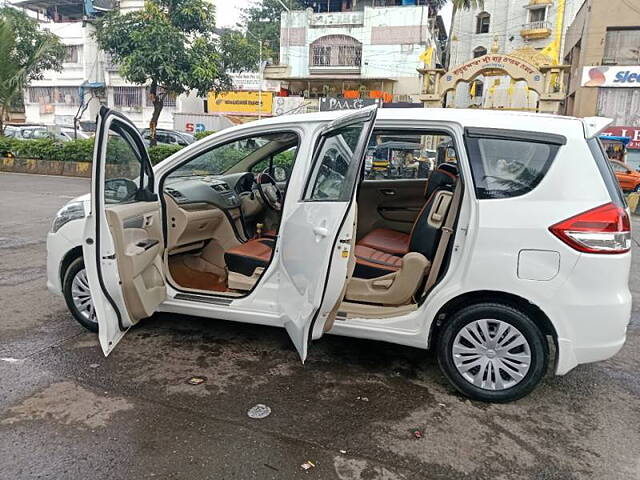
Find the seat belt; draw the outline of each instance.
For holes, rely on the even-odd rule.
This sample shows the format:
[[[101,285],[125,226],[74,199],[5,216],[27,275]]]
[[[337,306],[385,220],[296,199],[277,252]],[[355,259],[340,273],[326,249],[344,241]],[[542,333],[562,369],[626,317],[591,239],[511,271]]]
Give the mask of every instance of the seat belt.
[[[462,185],[460,180],[458,180],[455,188],[454,193],[446,219],[442,229],[441,237],[425,284],[423,298],[436,281],[451,237],[453,233],[453,227],[457,215],[462,193]]]

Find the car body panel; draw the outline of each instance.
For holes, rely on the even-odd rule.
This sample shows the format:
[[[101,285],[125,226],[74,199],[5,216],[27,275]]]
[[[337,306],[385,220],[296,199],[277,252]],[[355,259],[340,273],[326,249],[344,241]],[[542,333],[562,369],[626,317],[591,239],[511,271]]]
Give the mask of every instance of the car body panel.
[[[580,363],[602,360],[614,354],[624,342],[632,300],[627,283],[630,266],[630,254],[612,255],[581,254],[566,245],[548,231],[548,227],[571,216],[609,201],[609,196],[585,142],[585,131],[595,134],[582,120],[541,114],[445,109],[406,110],[402,109],[384,109],[379,112],[376,128],[435,128],[448,130],[460,149],[460,166],[465,188],[448,271],[430,293],[428,299],[418,310],[395,318],[338,320],[328,333],[390,342],[427,349],[432,325],[438,313],[447,303],[465,294],[477,292],[508,294],[534,304],[548,317],[557,335],[556,374],[564,374]],[[547,175],[533,191],[519,197],[504,199],[476,200],[463,139],[464,127],[489,127],[556,134],[561,131],[567,138],[567,144],[561,148]],[[261,281],[261,289],[229,305],[190,301],[176,297],[179,292],[168,287],[167,300],[158,307],[160,311],[183,313],[250,323],[284,326],[285,320],[282,304],[287,298],[278,295],[280,282],[275,262],[280,262],[280,250],[276,249],[272,263]],[[298,128],[307,131],[316,131],[339,116],[340,112],[321,112],[315,114],[284,116],[225,129],[183,149],[154,167],[157,178],[174,165],[216,143],[269,128]],[[560,258],[557,273],[548,279],[531,280],[518,277],[518,263],[521,250],[542,250],[557,253]],[[300,158],[294,169],[310,169],[310,145],[301,145]],[[284,205],[283,218],[292,214],[293,205]],[[304,180],[304,176],[294,175],[291,185]],[[617,277],[615,282],[608,281],[613,274]]]

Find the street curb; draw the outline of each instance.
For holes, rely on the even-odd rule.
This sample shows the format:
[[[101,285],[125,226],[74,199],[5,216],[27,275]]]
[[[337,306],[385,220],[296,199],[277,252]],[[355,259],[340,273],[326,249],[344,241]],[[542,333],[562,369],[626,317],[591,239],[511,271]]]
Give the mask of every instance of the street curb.
[[[48,175],[79,177],[83,177],[87,178],[91,177],[92,164],[88,162],[58,161],[51,160],[29,159],[9,157],[4,157],[0,159],[0,171],[15,173],[26,173]]]

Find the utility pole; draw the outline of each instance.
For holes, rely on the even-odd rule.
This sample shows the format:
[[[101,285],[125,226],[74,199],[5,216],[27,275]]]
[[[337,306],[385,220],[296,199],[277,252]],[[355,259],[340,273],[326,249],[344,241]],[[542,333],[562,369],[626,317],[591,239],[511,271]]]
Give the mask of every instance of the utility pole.
[[[287,36],[286,53],[287,51],[286,60],[287,60],[286,65],[290,65],[290,39],[291,17],[291,12],[290,8],[286,6],[284,2],[282,0],[278,0],[278,1],[281,5],[287,12]]]
[[[264,77],[263,58],[262,60],[263,52],[263,40],[254,34],[247,30],[247,34],[250,35],[259,42],[259,100],[258,115],[258,119],[262,119],[262,97],[263,89]]]

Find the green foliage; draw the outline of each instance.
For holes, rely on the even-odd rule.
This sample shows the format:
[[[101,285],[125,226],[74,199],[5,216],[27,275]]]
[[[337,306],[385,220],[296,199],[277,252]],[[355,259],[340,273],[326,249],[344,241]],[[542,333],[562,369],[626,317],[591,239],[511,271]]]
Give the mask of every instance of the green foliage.
[[[207,130],[203,131],[194,133],[194,137],[198,140],[200,140],[206,137],[215,133],[216,133],[216,131],[210,130]]]
[[[14,105],[26,84],[32,80],[41,79],[45,70],[61,70],[64,56],[64,47],[57,36],[47,30],[40,29],[37,22],[22,12],[11,7],[1,7],[0,13],[0,135],[4,130],[4,119],[9,107]]]
[[[215,10],[213,4],[206,0],[147,0],[143,9],[124,13],[115,11],[104,16],[97,24],[96,38],[101,48],[110,54],[120,67],[120,74],[126,79],[136,84],[155,83],[164,91],[179,94],[195,89],[203,95],[210,91],[226,88],[231,84],[227,72],[231,68],[236,71],[254,69],[256,65],[256,55],[252,46],[236,32],[225,32],[218,37],[214,35],[215,23]]]
[[[17,158],[81,162],[93,162],[94,138],[81,139],[62,142],[47,138],[23,140],[10,137],[0,136],[0,158],[10,154]],[[133,163],[137,161],[129,145],[119,137],[109,138],[107,145],[107,164],[124,164]],[[149,154],[152,164],[158,163],[184,147],[175,145],[159,145],[149,148]]]
[[[162,144],[149,148],[149,154],[151,162],[154,165],[160,162],[183,148],[183,146]]]
[[[281,13],[287,11],[278,0],[263,0],[250,7],[243,9],[243,14],[242,21],[243,27],[265,43],[266,48],[263,57],[267,58],[271,57],[277,62],[279,56],[280,42]],[[298,0],[283,0],[286,6],[293,10],[305,8]]]

